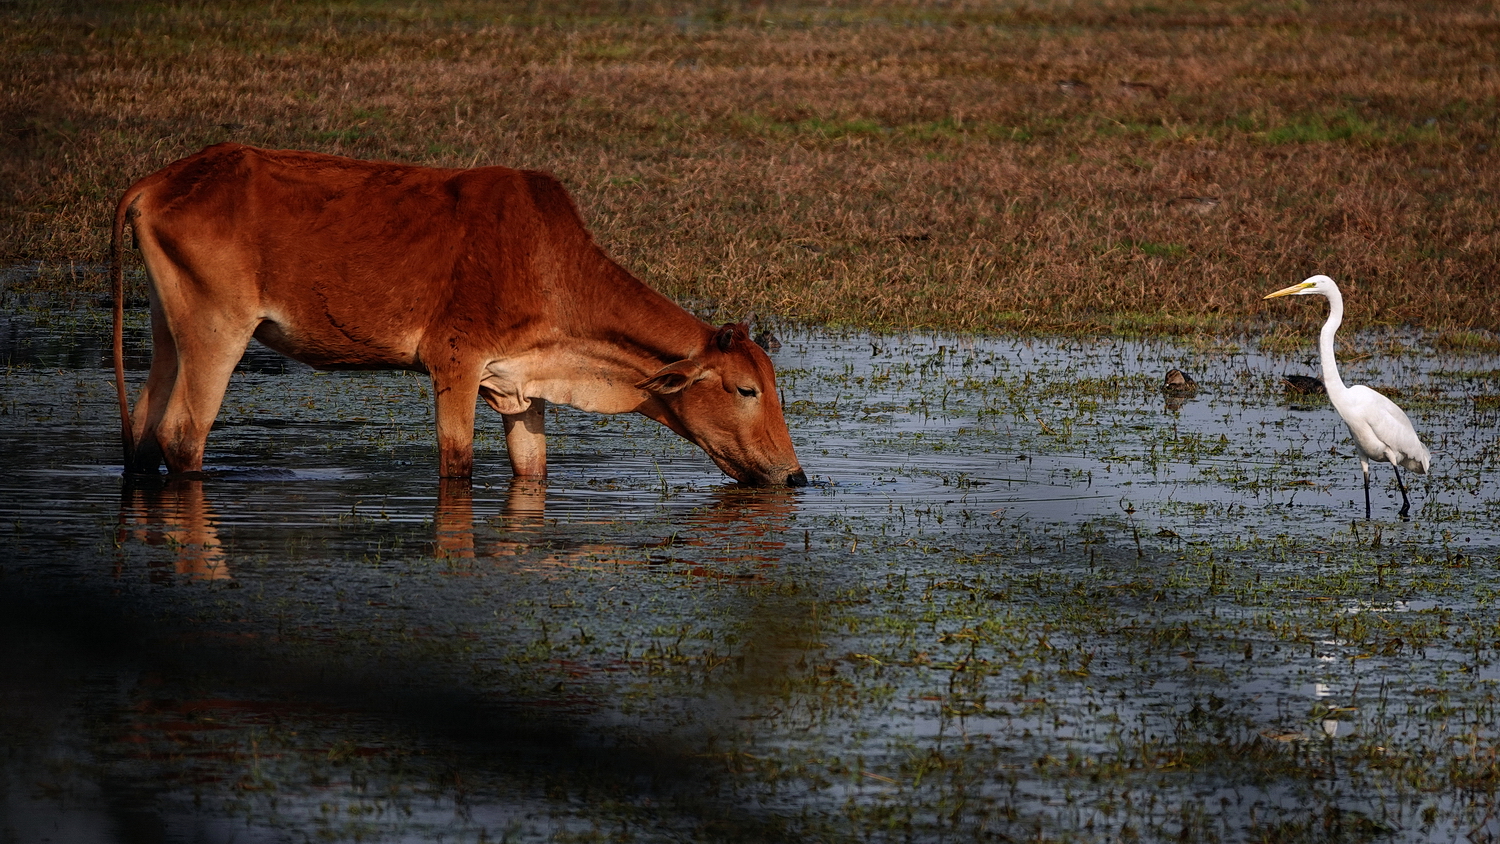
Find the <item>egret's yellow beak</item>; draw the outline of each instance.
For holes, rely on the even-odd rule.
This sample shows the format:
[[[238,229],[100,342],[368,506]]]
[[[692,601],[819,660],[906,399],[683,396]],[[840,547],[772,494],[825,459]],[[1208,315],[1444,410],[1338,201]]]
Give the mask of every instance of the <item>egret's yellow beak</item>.
[[[1268,299],[1297,294],[1312,287],[1317,286],[1313,283],[1308,281],[1304,281],[1267,295],[1262,298]]]

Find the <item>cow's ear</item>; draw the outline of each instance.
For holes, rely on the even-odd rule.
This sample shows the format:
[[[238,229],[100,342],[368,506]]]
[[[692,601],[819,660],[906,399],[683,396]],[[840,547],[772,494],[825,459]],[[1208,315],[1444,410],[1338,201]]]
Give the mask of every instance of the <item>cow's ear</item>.
[[[726,323],[719,328],[715,336],[715,342],[720,352],[728,352],[730,348],[736,339],[749,340],[748,327],[746,323]]]
[[[636,384],[636,388],[663,395],[679,392],[702,377],[704,373],[704,368],[689,358],[665,366],[650,377]]]

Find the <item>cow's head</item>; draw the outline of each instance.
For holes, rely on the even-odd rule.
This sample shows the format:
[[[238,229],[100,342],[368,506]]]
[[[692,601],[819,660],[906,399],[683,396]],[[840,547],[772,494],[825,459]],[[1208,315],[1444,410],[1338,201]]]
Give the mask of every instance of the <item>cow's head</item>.
[[[746,484],[803,486],[808,483],[794,450],[781,408],[773,367],[767,354],[749,338],[745,324],[725,324],[713,336],[712,340],[699,355],[669,364],[635,386],[652,394],[651,415],[704,450],[725,473]]]

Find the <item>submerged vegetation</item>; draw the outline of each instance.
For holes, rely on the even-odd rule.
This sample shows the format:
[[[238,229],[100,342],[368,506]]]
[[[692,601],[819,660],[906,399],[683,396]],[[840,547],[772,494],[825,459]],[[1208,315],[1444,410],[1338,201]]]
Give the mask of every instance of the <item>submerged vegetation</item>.
[[[1263,314],[1259,294],[1320,271],[1350,290],[1351,325],[1416,325],[1457,332],[1500,328],[1491,275],[1500,258],[1500,168],[1493,166],[1500,41],[1494,8],[1468,3],[1021,3],[973,4],[768,2],[675,6],[650,2],[238,2],[205,4],[20,1],[0,6],[0,170],[8,195],[0,207],[0,262],[42,262],[37,286],[97,288],[113,201],[131,181],[205,145],[226,140],[454,167],[497,164],[552,170],[573,190],[598,238],[626,265],[668,294],[727,319],[754,313],[803,323],[892,328],[1190,334],[1239,328]]]

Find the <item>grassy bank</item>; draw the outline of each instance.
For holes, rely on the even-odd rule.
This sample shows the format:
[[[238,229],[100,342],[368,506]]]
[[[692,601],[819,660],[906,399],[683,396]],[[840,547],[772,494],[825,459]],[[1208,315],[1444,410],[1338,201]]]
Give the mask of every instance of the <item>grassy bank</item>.
[[[1500,262],[1500,172],[1493,147],[1500,124],[1500,12],[1481,3],[1097,3],[928,6],[920,3],[713,3],[694,8],[648,2],[512,3],[279,2],[50,4],[23,0],[0,6],[0,185],[0,264],[44,262],[34,284],[104,286],[98,273],[67,270],[103,260],[113,199],[133,180],[207,144],[225,140],[447,166],[502,164],[552,170],[573,190],[598,239],[625,265],[675,298],[728,319],[754,313],[800,322],[971,330],[1166,331],[1234,330],[1269,313],[1259,296],[1318,271],[1340,279],[1356,325],[1408,323],[1441,330],[1500,328],[1494,273]],[[1279,309],[1311,326],[1322,308]]]

